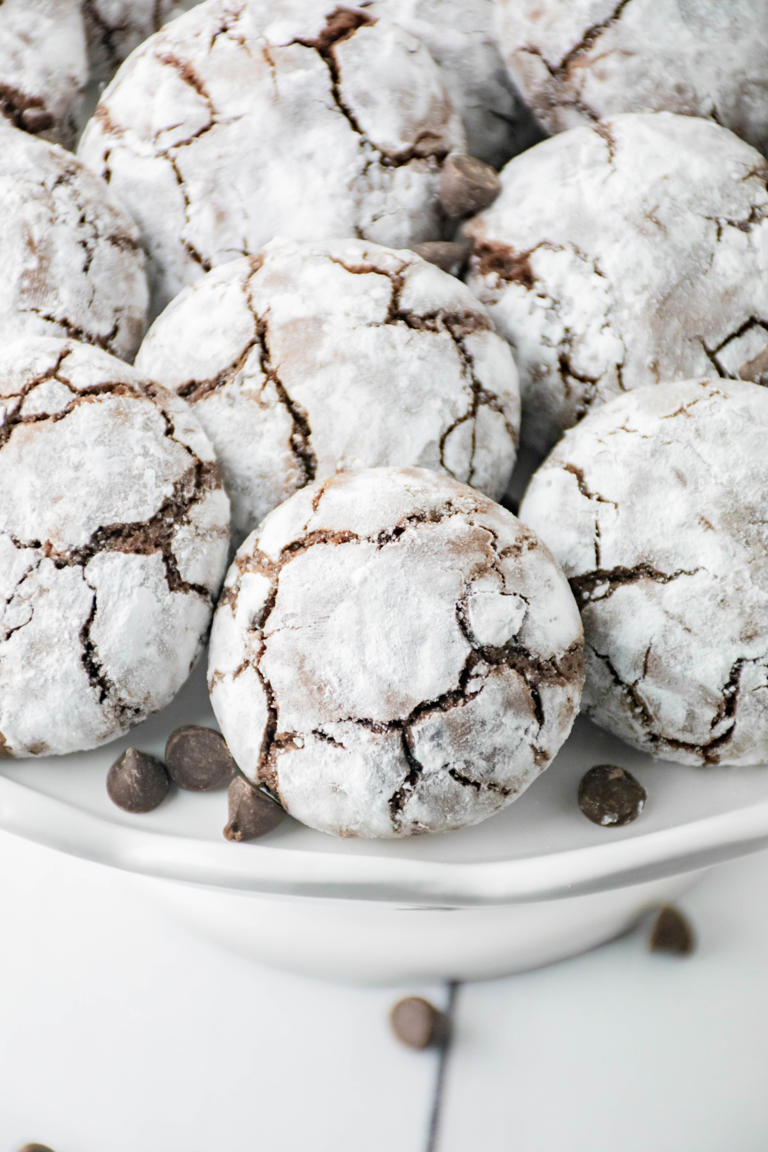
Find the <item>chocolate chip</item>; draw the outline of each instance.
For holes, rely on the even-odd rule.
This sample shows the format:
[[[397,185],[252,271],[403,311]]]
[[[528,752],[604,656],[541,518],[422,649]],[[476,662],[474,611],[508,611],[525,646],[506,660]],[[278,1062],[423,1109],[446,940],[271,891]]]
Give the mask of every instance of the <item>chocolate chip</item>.
[[[21,126],[27,131],[33,134],[37,134],[51,128],[54,124],[54,118],[52,114],[43,108],[37,107],[29,107],[21,111],[20,116]]]
[[[692,928],[680,911],[670,906],[664,906],[659,912],[652,927],[649,942],[650,951],[661,951],[677,955],[688,955],[694,950],[695,938]]]
[[[414,1049],[420,1050],[442,1042],[445,1038],[447,1023],[445,1016],[428,1001],[420,997],[407,997],[395,1003],[390,1013],[390,1023],[395,1036],[405,1045]]]
[[[115,804],[126,811],[133,813],[144,813],[153,810],[165,799],[170,787],[170,780],[164,764],[157,758],[132,747],[126,750],[110,767],[107,777],[107,790],[110,797]]]
[[[768,385],[768,346],[757,355],[757,356],[741,365],[738,371],[739,377],[743,380],[752,381],[762,385]]]
[[[501,190],[501,181],[497,172],[489,165],[471,156],[451,155],[446,159],[441,172],[438,193],[440,203],[448,218],[459,219],[474,215],[490,205],[497,197]]]
[[[645,805],[646,793],[641,784],[626,769],[613,765],[598,765],[586,772],[579,783],[578,802],[583,814],[594,823],[604,826],[614,826],[628,824],[637,818]]]
[[[37,1143],[28,1143],[18,1150],[18,1152],[52,1152],[52,1150],[47,1146]]]
[[[235,762],[222,735],[213,729],[197,726],[186,726],[175,730],[168,739],[165,750],[165,761],[172,780],[182,789],[193,791],[207,791],[222,787],[230,781],[237,770]]]
[[[260,789],[241,776],[237,776],[232,780],[228,791],[229,821],[222,832],[226,839],[239,842],[255,839],[269,832],[279,824],[284,815],[284,811],[278,803]]]
[[[426,241],[413,246],[412,250],[423,259],[435,265],[446,272],[458,276],[468,255],[469,247],[459,242],[449,241]]]

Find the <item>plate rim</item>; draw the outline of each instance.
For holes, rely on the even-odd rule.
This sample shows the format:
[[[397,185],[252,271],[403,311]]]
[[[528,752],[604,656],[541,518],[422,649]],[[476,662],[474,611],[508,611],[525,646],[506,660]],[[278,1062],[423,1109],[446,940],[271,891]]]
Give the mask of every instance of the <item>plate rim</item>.
[[[0,774],[0,830],[57,851],[109,867],[155,879],[262,897],[373,901],[412,907],[457,908],[488,905],[507,905],[585,896],[699,869],[768,846],[768,799],[627,839],[523,857],[489,861],[436,861],[377,856],[340,856],[329,853],[312,854],[310,870],[306,851],[270,845],[266,840],[246,845],[217,842],[116,823]]]

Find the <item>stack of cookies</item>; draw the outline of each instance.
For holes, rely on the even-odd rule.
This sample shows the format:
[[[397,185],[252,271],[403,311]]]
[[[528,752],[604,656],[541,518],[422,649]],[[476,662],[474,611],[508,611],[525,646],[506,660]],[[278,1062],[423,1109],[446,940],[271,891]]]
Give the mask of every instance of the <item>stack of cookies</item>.
[[[113,740],[175,697],[207,642],[211,704],[237,767],[235,789],[261,788],[303,823],[335,835],[397,837],[476,824],[516,799],[556,757],[581,707],[598,724],[654,756],[695,765],[768,761],[768,391],[768,92],[768,10],[762,0],[690,0],[683,11],[673,0],[360,0],[206,0],[202,3],[6,0],[0,8],[0,233],[6,258],[0,309],[0,750],[13,757],[74,753]],[[515,516],[512,478],[521,438],[537,467]]]

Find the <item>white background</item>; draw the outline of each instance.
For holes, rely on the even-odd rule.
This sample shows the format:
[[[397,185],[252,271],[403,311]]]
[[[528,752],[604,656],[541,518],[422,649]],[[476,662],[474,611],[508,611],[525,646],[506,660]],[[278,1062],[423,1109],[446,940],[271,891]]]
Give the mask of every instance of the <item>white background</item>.
[[[698,951],[684,960],[646,952],[647,924],[596,952],[537,972],[456,989],[452,1046],[445,1055],[410,1052],[391,1039],[387,1010],[399,994],[419,992],[447,1005],[448,987],[373,989],[336,986],[262,969],[187,933],[153,904],[150,882],[86,864],[3,834],[0,838],[0,1152],[14,1152],[24,1141],[39,1140],[59,1152],[304,1152],[647,1152],[763,1152],[768,1145],[768,853],[714,869],[680,902],[698,932]]]

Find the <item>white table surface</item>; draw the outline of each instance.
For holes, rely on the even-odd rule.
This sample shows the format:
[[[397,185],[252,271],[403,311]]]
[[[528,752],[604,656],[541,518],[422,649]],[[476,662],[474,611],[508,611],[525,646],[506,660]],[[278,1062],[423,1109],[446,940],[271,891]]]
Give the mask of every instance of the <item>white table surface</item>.
[[[61,1152],[219,1152],[245,1148],[268,1152],[689,1152],[765,1152],[768,1132],[768,853],[717,868],[680,902],[698,931],[698,951],[684,960],[646,952],[646,926],[589,955],[535,973],[454,989],[453,1041],[446,1053],[413,1053],[390,1037],[386,1014],[398,995],[415,992],[448,1004],[447,986],[371,989],[336,986],[258,968],[168,923],[143,882],[0,834],[0,1152],[14,1152],[25,1141],[38,1140]]]

